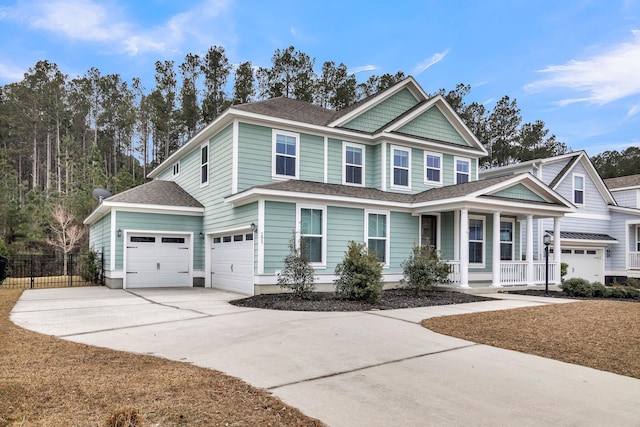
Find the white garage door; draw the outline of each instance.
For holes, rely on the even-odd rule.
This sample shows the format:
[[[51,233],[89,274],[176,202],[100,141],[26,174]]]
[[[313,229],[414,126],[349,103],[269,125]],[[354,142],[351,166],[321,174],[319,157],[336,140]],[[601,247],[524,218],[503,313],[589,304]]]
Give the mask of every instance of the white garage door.
[[[604,283],[604,277],[603,273],[604,268],[602,255],[604,249],[588,248],[582,248],[566,249],[562,249],[561,261],[568,264],[567,274],[564,279],[575,278],[580,278],[585,279],[591,282],[596,281]]]
[[[219,288],[250,295],[254,295],[254,272],[253,255],[254,248],[253,233],[252,233],[219,236],[213,237],[211,260],[212,287]]]
[[[155,287],[168,287],[191,286],[189,271],[190,248],[189,235],[173,235],[132,233],[127,236],[126,271],[126,288]]]

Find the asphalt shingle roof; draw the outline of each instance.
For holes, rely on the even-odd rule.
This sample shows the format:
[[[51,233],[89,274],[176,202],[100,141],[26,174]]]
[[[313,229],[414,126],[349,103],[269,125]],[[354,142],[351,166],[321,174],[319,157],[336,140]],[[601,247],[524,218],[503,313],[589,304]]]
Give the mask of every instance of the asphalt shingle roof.
[[[334,111],[306,102],[282,97],[257,102],[232,106],[233,109],[285,119],[309,123],[311,124],[324,126],[331,122],[337,113]]]
[[[204,206],[200,203],[176,183],[171,181],[154,180],[149,182],[117,194],[110,197],[104,200],[111,202],[156,205],[186,207],[196,207],[201,208]]]
[[[627,187],[640,186],[640,174],[634,174],[636,175],[631,175],[620,177],[604,179],[605,185],[610,189],[623,188]]]

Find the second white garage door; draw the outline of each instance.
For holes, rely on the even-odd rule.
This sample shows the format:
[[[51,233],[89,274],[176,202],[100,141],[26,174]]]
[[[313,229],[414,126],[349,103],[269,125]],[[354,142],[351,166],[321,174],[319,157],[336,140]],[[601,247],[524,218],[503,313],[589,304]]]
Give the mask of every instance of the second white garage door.
[[[254,295],[254,244],[252,233],[246,233],[213,237],[211,256],[211,279],[212,287],[219,288],[250,295]]]
[[[580,248],[570,249],[562,248],[561,261],[568,264],[567,274],[564,279],[577,278],[585,279],[591,282],[596,281],[604,283],[603,249],[589,248]]]

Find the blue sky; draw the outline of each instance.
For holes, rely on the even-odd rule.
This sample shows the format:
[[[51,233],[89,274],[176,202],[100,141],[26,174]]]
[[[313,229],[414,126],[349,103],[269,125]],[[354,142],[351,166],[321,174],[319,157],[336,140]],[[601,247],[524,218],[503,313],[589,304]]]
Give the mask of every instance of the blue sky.
[[[350,1],[166,0],[131,1],[119,0],[0,0],[0,85],[16,81],[40,59],[55,62],[70,78],[83,74],[91,67],[97,67],[102,74],[119,73],[126,81],[139,76],[148,89],[154,86],[154,61],[172,59],[179,64],[187,53],[204,54],[211,45],[223,45],[232,64],[249,61],[258,66],[269,66],[274,50],[292,45],[316,59],[316,71],[327,60],[344,63],[362,82],[372,75],[401,71],[414,76],[427,92],[454,88],[458,82],[473,86],[467,102],[478,101],[491,108],[504,94],[516,99],[525,121],[543,120],[551,132],[573,149],[585,149],[590,155],[640,144],[640,0],[525,1],[495,0]]]

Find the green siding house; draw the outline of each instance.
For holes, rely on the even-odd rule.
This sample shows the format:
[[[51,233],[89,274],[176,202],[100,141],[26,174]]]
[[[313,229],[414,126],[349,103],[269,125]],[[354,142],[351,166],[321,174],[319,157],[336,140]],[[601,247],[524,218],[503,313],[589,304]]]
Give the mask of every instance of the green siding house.
[[[151,182],[105,199],[84,222],[90,225],[90,245],[105,255],[106,281],[110,287],[207,286],[248,294],[280,292],[277,281],[291,239],[308,238],[310,260],[315,270],[319,290],[333,290],[334,272],[351,240],[364,243],[379,256],[387,286],[397,286],[402,278],[402,262],[409,256],[414,245],[433,245],[452,266],[450,286],[459,288],[541,284],[544,280],[544,264],[533,257],[532,247],[521,248],[521,234],[528,235],[521,225],[535,218],[549,220],[557,228],[559,219],[576,208],[531,173],[478,179],[478,160],[488,153],[442,96],[429,97],[411,76],[401,82],[346,109],[337,112],[292,99],[278,98],[231,107],[150,173]],[[552,263],[550,282],[560,282],[560,263]]]

